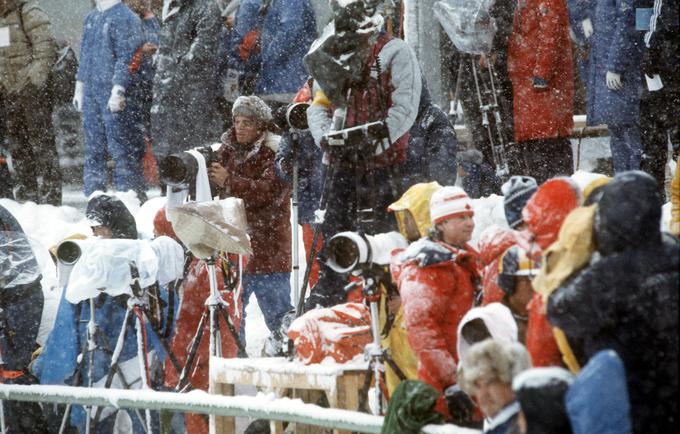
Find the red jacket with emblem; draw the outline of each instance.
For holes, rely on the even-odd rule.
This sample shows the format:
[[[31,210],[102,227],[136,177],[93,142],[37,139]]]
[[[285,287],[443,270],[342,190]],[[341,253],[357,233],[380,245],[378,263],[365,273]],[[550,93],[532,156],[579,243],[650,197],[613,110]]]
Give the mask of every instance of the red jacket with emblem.
[[[520,0],[515,10],[513,29],[508,48],[508,72],[513,85],[514,105],[514,132],[516,141],[565,137],[569,136],[573,123],[573,98],[574,88],[572,54],[569,30],[568,14],[565,0]],[[547,89],[534,90],[532,78],[539,77],[547,81]]]
[[[441,242],[435,242],[428,239],[421,239],[393,258],[392,273],[400,292],[409,342],[418,360],[418,378],[441,391],[456,382],[455,374],[458,358],[456,352],[456,331],[459,323],[467,311],[473,306],[478,278],[477,255],[472,249],[460,250]]]

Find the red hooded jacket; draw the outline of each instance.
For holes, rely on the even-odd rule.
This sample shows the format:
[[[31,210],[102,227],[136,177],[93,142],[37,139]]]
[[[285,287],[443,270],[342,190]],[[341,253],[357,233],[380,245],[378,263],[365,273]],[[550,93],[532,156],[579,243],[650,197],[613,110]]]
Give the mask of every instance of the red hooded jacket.
[[[523,219],[527,226],[527,230],[522,232],[519,243],[529,244],[528,252],[538,255],[557,240],[561,226],[568,214],[579,205],[579,189],[569,178],[554,178],[543,183],[529,200],[522,211]],[[533,367],[562,366],[562,356],[559,350],[553,333],[552,326],[548,321],[544,305],[539,293],[535,293],[528,306],[528,320],[526,342],[527,349],[531,356]]]
[[[418,360],[418,378],[441,391],[456,382],[456,369],[458,358],[456,351],[456,331],[459,323],[465,314],[473,305],[478,280],[477,253],[472,249],[460,250],[444,243],[421,238],[393,259],[392,273],[400,292],[409,342]],[[438,404],[437,409],[446,414],[443,398]]]

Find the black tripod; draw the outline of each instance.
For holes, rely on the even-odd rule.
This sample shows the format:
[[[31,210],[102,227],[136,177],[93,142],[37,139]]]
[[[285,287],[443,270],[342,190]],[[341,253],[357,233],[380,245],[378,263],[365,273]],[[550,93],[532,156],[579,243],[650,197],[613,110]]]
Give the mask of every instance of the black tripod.
[[[216,259],[216,255],[214,254],[206,260],[208,271],[210,290],[210,296],[206,299],[204,309],[195,334],[191,342],[189,353],[175,389],[177,391],[185,390],[188,374],[191,370],[202,338],[206,321],[210,320],[210,356],[221,356],[220,326],[219,317],[221,316],[226,324],[228,329],[238,348],[238,357],[247,357],[247,353],[240,340],[239,335],[229,315],[227,302],[222,297],[217,288],[217,277],[215,265]],[[234,290],[234,282],[224,282],[228,285],[230,290]]]

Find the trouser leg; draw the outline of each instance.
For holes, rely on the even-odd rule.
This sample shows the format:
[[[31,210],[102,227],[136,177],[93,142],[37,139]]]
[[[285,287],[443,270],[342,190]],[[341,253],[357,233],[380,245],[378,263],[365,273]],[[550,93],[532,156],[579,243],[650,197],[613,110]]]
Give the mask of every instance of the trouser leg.
[[[84,192],[86,196],[90,196],[93,192],[98,190],[105,191],[107,183],[108,175],[106,164],[108,155],[107,150],[107,140],[105,127],[102,112],[109,109],[105,106],[107,102],[106,98],[100,98],[86,87],[85,92],[83,106],[83,127],[85,138],[84,183]]]
[[[108,151],[114,161],[113,184],[115,189],[119,191],[133,190],[138,193],[146,192],[146,188],[143,177],[142,160],[144,149],[144,144],[142,130],[135,122],[135,111],[133,107],[129,106],[119,112],[113,113],[107,110],[102,116],[106,127],[106,134],[108,146]]]

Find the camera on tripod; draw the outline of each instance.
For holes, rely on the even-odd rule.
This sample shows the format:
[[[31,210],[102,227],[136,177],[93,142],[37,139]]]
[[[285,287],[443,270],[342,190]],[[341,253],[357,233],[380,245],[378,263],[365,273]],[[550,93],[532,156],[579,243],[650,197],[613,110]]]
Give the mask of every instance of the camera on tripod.
[[[162,285],[183,277],[183,249],[178,243],[167,237],[160,237],[153,240],[103,239],[92,238],[84,240],[68,240],[59,244],[56,254],[59,264],[60,284],[64,285],[68,283],[65,296],[68,301],[75,304],[103,293],[112,296],[116,296],[124,294],[133,295],[130,285],[139,284],[139,288],[146,288],[157,282]]]
[[[329,241],[326,256],[328,266],[334,271],[340,273],[347,273],[359,270],[363,267],[375,265],[384,266],[390,264],[391,252],[396,248],[406,248],[408,244],[405,238],[398,232],[390,232],[373,235],[364,235],[357,232],[346,231],[336,234]]]
[[[189,151],[180,152],[169,155],[162,159],[159,166],[160,178],[163,183],[173,187],[190,186],[195,184],[199,168],[199,164],[192,152],[197,152],[202,155],[205,160],[206,167],[209,167],[213,162],[217,162],[217,150],[221,144],[215,144],[217,145],[196,147]]]

